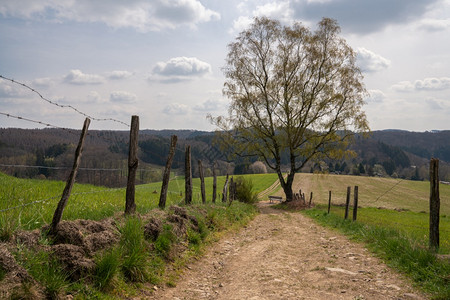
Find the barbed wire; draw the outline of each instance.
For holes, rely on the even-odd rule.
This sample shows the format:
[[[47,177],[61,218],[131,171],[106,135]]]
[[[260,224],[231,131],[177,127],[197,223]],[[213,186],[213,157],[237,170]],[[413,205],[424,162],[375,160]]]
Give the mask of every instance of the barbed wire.
[[[55,196],[48,198],[34,201],[32,202],[27,203],[15,206],[3,209],[0,210],[0,212],[3,212],[15,209],[20,208],[27,206],[36,204],[46,202],[50,200],[59,198],[62,196]]]
[[[0,167],[27,168],[43,169],[60,170],[66,170],[71,169],[73,168],[68,166],[66,167],[53,167],[49,166],[29,165],[22,165],[4,164],[0,164]],[[93,168],[81,167],[77,169],[79,170],[90,171],[124,171],[128,169],[112,168]],[[140,168],[136,170],[142,172],[144,171],[147,172],[158,172],[158,170]]]
[[[79,134],[75,132],[74,133],[74,129],[66,128],[55,125],[54,125],[40,121],[35,120],[20,116],[14,115],[8,113],[0,112],[0,115],[3,115],[7,117],[14,118],[20,120],[22,120],[37,124],[43,125],[47,127],[50,127],[63,130],[68,132],[72,134]]]
[[[406,179],[401,179],[393,185],[382,194],[379,196],[374,200],[373,201],[369,201],[369,203],[374,203],[376,202],[389,192],[391,191],[402,182]]]
[[[44,101],[61,108],[69,108],[73,110],[79,114],[84,116],[92,120],[97,121],[110,121],[114,122],[119,123],[128,127],[130,127],[130,125],[122,121],[112,118],[96,118],[89,115],[83,112],[71,105],[60,104],[49,99],[43,96],[40,92],[33,88],[23,83],[10,78],[8,78],[2,75],[0,75],[0,79],[3,79],[9,81],[13,83],[21,86],[28,89],[36,94]]]

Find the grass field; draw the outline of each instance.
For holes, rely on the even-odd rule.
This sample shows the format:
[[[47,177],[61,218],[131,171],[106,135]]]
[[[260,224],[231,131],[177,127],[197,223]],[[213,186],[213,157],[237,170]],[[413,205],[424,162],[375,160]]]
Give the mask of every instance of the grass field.
[[[332,204],[345,204],[347,186],[359,185],[359,202],[358,221],[393,228],[401,229],[425,245],[428,239],[428,213],[429,182],[410,181],[395,179],[356,176],[311,174],[302,173],[297,175],[294,184],[295,190],[301,189],[307,196],[313,191],[313,199],[319,208],[326,209],[325,206],[328,202],[328,191],[332,191]],[[50,222],[65,183],[58,181],[19,179],[0,173],[0,227],[8,226],[14,228],[34,229]],[[68,204],[62,217],[69,220],[83,218],[98,220],[123,211],[125,199],[125,189],[111,189],[89,185],[75,184]],[[450,253],[450,185],[440,185],[441,219],[440,223],[441,237],[441,253]],[[138,212],[145,213],[158,206],[161,182],[136,186],[136,203]],[[184,201],[184,178],[174,178],[170,181],[167,205],[176,204]],[[277,179],[276,174],[244,175],[252,180],[255,192],[260,192],[272,185]],[[200,180],[196,177],[193,181],[193,202],[200,202]],[[207,201],[212,201],[212,177],[205,178]],[[221,192],[226,177],[220,176],[217,181],[218,201],[221,201]],[[343,216],[344,208],[333,206],[333,212]],[[284,195],[280,188],[273,194]],[[18,205],[19,208],[1,211]]]
[[[295,176],[294,187],[297,192],[300,188],[309,197],[310,192],[313,191],[313,199],[315,203],[324,204],[328,203],[328,192],[332,191],[332,203],[339,204],[345,203],[347,186],[352,186],[352,202],[353,200],[353,187],[358,185],[359,191],[359,206],[366,207],[382,207],[390,209],[404,209],[416,212],[429,212],[429,194],[430,186],[428,181],[414,181],[388,178],[355,176],[300,173]],[[450,186],[441,184],[440,187],[441,211],[442,215],[450,215]],[[276,194],[283,195],[282,191],[278,190]]]
[[[330,191],[332,191],[332,204],[337,205],[345,204],[347,186],[352,186],[351,205],[353,205],[353,188],[356,184],[359,190],[358,215],[358,222],[382,226],[388,228],[400,230],[425,247],[428,245],[429,223],[429,182],[421,181],[414,181],[386,178],[339,175],[309,174],[302,173],[297,175],[294,182],[295,190],[302,189],[309,200],[309,194],[313,191],[313,200],[319,209],[326,210]],[[440,189],[440,250],[440,254],[450,254],[450,186],[441,184]],[[340,206],[332,206],[332,212],[343,217],[345,212],[344,207]],[[282,191],[278,190],[275,195],[283,195]],[[353,214],[350,210],[350,219]]]
[[[34,229],[50,223],[55,209],[65,185],[65,182],[57,181],[30,179],[19,179],[0,173],[0,228],[7,226],[15,228]],[[125,202],[125,188],[111,189],[89,185],[75,184],[67,206],[64,212],[63,219],[71,220],[82,218],[98,220],[111,216],[124,210]],[[138,213],[145,213],[158,206],[161,184],[157,182],[136,186],[136,204]],[[167,206],[184,202],[184,178],[173,178],[169,184]],[[251,177],[255,193],[265,189],[275,181],[276,176],[271,174],[263,175],[247,175],[243,177]],[[201,202],[200,191],[200,180],[196,177],[193,181],[193,203]],[[217,201],[221,201],[221,194],[225,180],[225,176],[218,176],[217,181]],[[212,177],[205,179],[207,201],[211,203],[212,195]]]

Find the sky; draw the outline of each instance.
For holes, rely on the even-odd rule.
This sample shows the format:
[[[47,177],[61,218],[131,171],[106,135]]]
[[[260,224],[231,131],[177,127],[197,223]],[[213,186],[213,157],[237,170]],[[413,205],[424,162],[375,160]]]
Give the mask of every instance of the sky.
[[[277,19],[287,26],[299,21],[313,30],[323,16],[336,19],[341,28],[341,35],[357,53],[357,62],[364,76],[364,84],[369,93],[364,108],[371,130],[396,129],[415,131],[450,130],[450,0],[284,0],[276,1],[254,0],[101,0],[0,0],[0,75],[27,85],[39,94],[8,80],[0,79],[0,127],[43,128],[41,124],[5,116],[7,114],[59,127],[81,129],[85,116],[76,112],[74,108],[96,119],[113,119],[118,121],[92,121],[90,129],[126,130],[132,115],[139,115],[141,129],[176,129],[215,130],[205,115],[226,115],[230,101],[221,94],[225,78],[222,70],[228,50],[227,45],[257,17],[265,16]]]

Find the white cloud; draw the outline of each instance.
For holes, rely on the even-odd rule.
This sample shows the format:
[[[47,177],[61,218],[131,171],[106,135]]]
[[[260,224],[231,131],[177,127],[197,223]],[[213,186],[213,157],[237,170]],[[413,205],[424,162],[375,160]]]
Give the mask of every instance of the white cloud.
[[[280,21],[285,22],[289,22],[292,20],[293,16],[293,12],[291,8],[290,9],[290,5],[289,1],[274,1],[257,7],[253,14],[258,17],[265,16],[277,19]]]
[[[26,89],[22,88],[17,85],[3,79],[0,79],[0,98],[17,98],[26,96],[28,94]]]
[[[213,112],[223,110],[226,108],[227,103],[228,103],[226,99],[218,99],[212,100],[214,99],[210,99],[206,101],[199,105],[194,106],[194,110],[202,112]]]
[[[91,91],[87,96],[87,102],[90,103],[104,103],[106,102],[97,91]]]
[[[137,97],[135,94],[127,92],[128,91],[113,91],[112,93],[111,91],[110,98],[111,102],[121,103],[125,103],[127,104],[131,103],[135,103],[137,99]]]
[[[175,82],[179,81],[188,80],[194,77],[202,77],[208,74],[210,74],[212,69],[210,64],[202,61],[194,57],[175,57],[166,62],[158,62],[153,69],[153,74],[157,76],[150,77],[150,80],[158,80],[162,82]]]
[[[290,5],[294,12],[294,17],[301,20],[316,21],[325,16],[338,20],[339,24],[342,26],[343,30],[360,34],[364,34],[379,31],[393,24],[401,24],[413,22],[422,17],[426,12],[430,10],[433,4],[439,4],[440,0],[400,0],[396,1],[388,0],[347,0],[331,1],[317,0],[313,1],[309,0],[291,0]]]
[[[419,29],[431,32],[444,31],[450,29],[450,19],[423,19],[425,20],[421,20],[418,27]]]
[[[442,77],[440,78],[426,78],[422,80],[417,80],[413,82],[407,81],[403,81],[393,85],[391,89],[402,92],[423,91],[434,91],[450,89],[450,77]]]
[[[45,0],[41,1],[27,0],[18,1],[16,0],[5,0],[0,6],[0,15],[18,17],[26,19],[43,20],[57,22],[71,21],[82,22],[98,22],[114,28],[133,28],[141,32],[154,31],[158,31],[167,28],[173,29],[177,27],[186,25],[193,27],[200,23],[216,20],[220,19],[220,14],[207,8],[199,0],[171,0],[173,1],[159,0],[150,1],[142,0],[132,0],[128,1],[106,0],[99,1],[83,0],[72,1],[68,0]]]
[[[178,103],[172,103],[163,108],[162,112],[169,115],[184,115],[188,114],[189,110],[189,108],[187,105]]]
[[[43,87],[46,88],[51,86],[55,83],[54,82],[51,78],[45,77],[47,78],[37,78],[32,81],[33,86]]]
[[[64,77],[64,82],[72,84],[81,85],[95,84],[99,84],[104,83],[104,79],[102,76],[93,74],[84,74],[82,71],[78,70],[72,70],[65,76]]]
[[[413,91],[414,89],[414,84],[409,81],[401,81],[391,86],[392,89],[396,91],[403,92]]]
[[[107,74],[108,78],[114,80],[125,79],[130,77],[134,74],[132,72],[126,71],[113,71]]]
[[[249,14],[253,16],[251,17],[248,15],[243,15],[234,20],[232,27],[229,31],[230,34],[234,34],[242,31],[248,28],[253,21],[253,17],[260,17],[264,16],[276,19],[282,22],[289,23],[293,20],[293,11],[290,7],[289,1],[275,1],[258,6]],[[240,9],[243,10],[244,6]]]
[[[423,80],[416,80],[414,84],[416,90],[441,90],[450,89],[450,78],[448,77],[443,77],[439,78],[426,78]]]
[[[388,68],[389,67],[391,62],[387,59],[371,51],[364,48],[359,48],[356,50],[357,56],[357,62],[360,67],[362,72],[366,72],[370,73],[380,71]]]
[[[240,16],[240,17],[233,21],[233,23],[232,27],[229,31],[230,34],[233,34],[241,32],[249,27],[253,21],[253,18],[252,18],[248,16]]]
[[[387,97],[386,96],[382,91],[378,90],[370,90],[368,91],[370,96],[366,100],[371,103],[380,103],[384,101]]]
[[[445,104],[441,101],[434,98],[429,98],[425,100],[428,106],[433,110],[439,110],[439,111],[447,108]]]

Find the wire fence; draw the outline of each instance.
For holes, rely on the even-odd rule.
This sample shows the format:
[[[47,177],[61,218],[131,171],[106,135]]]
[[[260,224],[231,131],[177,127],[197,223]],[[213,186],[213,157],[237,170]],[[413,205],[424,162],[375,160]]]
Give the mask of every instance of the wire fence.
[[[60,108],[68,108],[85,117],[95,121],[110,121],[114,122],[130,127],[130,125],[122,121],[112,118],[97,118],[90,115],[78,109],[71,105],[68,105],[60,104],[54,101],[50,100],[42,95],[40,92],[24,83],[15,80],[4,76],[0,74],[0,79],[2,79],[23,87],[38,95],[40,99],[52,105],[56,106]]]
[[[120,202],[126,203],[123,196],[110,198],[110,203],[106,203],[104,195],[108,193],[115,193],[124,194],[129,170],[125,154],[117,155],[107,161],[117,161],[109,166],[102,166],[105,161],[104,153],[100,152],[95,141],[100,139],[108,144],[102,148],[120,143],[123,147],[128,147],[127,134],[116,136],[107,133],[89,132],[88,135],[93,142],[84,146],[83,161],[93,166],[86,165],[78,168],[77,181],[97,185],[112,185],[112,187],[85,187],[81,190],[70,194],[75,197],[90,195],[101,195],[104,202],[108,205],[118,206]],[[5,177],[4,184],[0,186],[3,190],[0,196],[0,228],[7,212],[10,218],[23,219],[33,219],[35,215],[43,215],[42,205],[55,202],[62,197],[62,182],[55,188],[49,188],[43,192],[31,191],[26,181],[19,181],[11,182]],[[38,151],[27,156],[18,159],[16,155],[0,157],[0,171],[13,175],[20,175],[25,172],[24,177],[33,178],[38,177],[65,180],[72,168],[73,156],[71,149],[65,149],[61,152],[65,155],[64,159],[59,159],[60,155],[49,159],[43,154]],[[146,193],[149,200],[156,198],[158,188],[148,183],[156,181],[161,181],[162,167],[157,167],[141,162],[137,172],[137,180],[135,187],[138,191]],[[26,84],[4,76],[0,74],[0,82],[4,80],[28,90],[37,95],[40,100],[62,109],[70,109],[76,113],[95,121],[115,122],[130,128],[129,124],[113,118],[101,118],[90,115],[71,105],[61,104],[46,98],[43,94]],[[0,117],[13,118],[24,122],[36,124],[71,134],[75,137],[79,136],[81,130],[60,126],[44,121],[6,112],[0,112]],[[60,138],[61,132],[46,132],[46,137],[58,134],[58,145],[65,145],[74,143],[77,138]],[[179,182],[175,180],[176,188],[167,192],[179,199],[181,187]],[[39,189],[47,184],[43,181],[34,187]],[[163,159],[159,153],[146,153],[157,157]],[[87,205],[98,205],[83,198]],[[51,146],[52,143],[48,144],[44,142],[44,146]],[[77,207],[82,211],[87,207]],[[38,155],[42,156],[40,162]],[[124,152],[128,150],[118,149]]]

